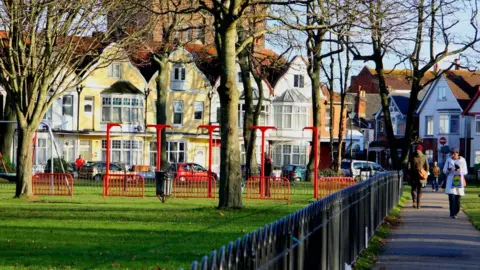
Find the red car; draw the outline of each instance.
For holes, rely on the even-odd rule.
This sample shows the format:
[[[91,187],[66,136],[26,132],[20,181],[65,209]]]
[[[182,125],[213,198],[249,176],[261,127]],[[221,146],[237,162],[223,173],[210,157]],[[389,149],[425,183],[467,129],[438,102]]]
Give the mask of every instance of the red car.
[[[218,178],[216,173],[213,172],[209,173],[207,169],[198,164],[194,163],[176,163],[171,165],[168,171],[176,178],[178,177],[179,181],[191,180],[195,181],[196,180],[200,181],[201,180],[205,180],[205,177],[212,176],[217,182]]]

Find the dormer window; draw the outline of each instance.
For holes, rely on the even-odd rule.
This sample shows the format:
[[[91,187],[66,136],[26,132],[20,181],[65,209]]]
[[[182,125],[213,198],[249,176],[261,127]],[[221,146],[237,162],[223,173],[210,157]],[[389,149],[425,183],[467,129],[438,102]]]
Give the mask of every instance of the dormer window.
[[[186,68],[182,65],[174,65],[172,70],[171,79],[171,89],[174,90],[186,90],[186,83],[187,73]]]
[[[186,77],[186,71],[184,67],[180,66],[176,67],[174,67],[174,73],[173,80],[178,81],[185,81]]]
[[[294,77],[294,87],[301,88],[305,87],[304,86],[304,77],[303,75],[295,74]]]
[[[120,78],[121,76],[121,67],[120,63],[114,63],[116,62],[112,63],[108,66],[108,77],[113,78]]]

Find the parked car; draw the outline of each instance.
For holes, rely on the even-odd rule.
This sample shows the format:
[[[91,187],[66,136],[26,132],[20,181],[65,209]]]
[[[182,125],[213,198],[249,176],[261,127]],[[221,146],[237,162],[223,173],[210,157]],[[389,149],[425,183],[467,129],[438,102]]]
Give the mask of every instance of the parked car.
[[[154,180],[155,178],[155,173],[153,169],[150,166],[146,165],[133,165],[129,171],[130,172],[141,175],[145,180]]]
[[[342,174],[346,176],[353,177],[356,181],[362,180],[362,172],[367,172],[371,175],[373,175],[379,172],[382,172],[386,170],[383,168],[378,164],[370,161],[356,160],[343,160],[341,164],[341,166]]]
[[[180,181],[184,181],[190,178],[191,179],[195,180],[196,179],[200,180],[203,175],[203,177],[212,176],[217,182],[218,178],[217,174],[213,172],[209,173],[207,169],[206,169],[200,165],[195,163],[174,163],[169,167],[168,172],[179,179]]]
[[[295,181],[305,181],[307,174],[307,166],[305,165],[287,165],[282,168],[282,171],[281,176],[287,178],[290,182]]]
[[[106,170],[106,162],[89,162],[82,167],[79,172],[79,178],[86,179],[93,179],[96,181],[102,181],[104,174],[105,176]],[[126,169],[124,165],[120,163],[110,163],[110,165],[109,169],[110,173],[118,174],[119,173],[127,173]]]

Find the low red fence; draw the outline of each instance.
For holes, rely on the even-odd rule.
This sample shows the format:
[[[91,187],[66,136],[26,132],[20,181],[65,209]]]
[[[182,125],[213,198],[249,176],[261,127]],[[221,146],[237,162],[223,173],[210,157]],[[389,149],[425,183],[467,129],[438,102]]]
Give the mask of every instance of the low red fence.
[[[74,190],[74,182],[73,178],[70,174],[62,173],[38,173],[33,176],[32,180],[32,184],[33,194],[36,195],[62,196],[73,196]]]
[[[173,189],[173,196],[176,198],[216,198],[216,180],[211,176],[178,176],[174,178]]]
[[[319,198],[316,199],[320,199],[340,190],[350,186],[356,184],[355,180],[351,177],[321,177],[318,181],[318,186],[317,184],[319,197]]]
[[[254,176],[247,179],[245,188],[246,190],[246,199],[255,199],[278,200],[285,200],[290,202],[290,183],[288,179],[284,177],[266,177]]]
[[[103,176],[103,196],[112,196],[135,197],[144,197],[145,190],[144,179],[141,175],[135,174],[109,174]]]

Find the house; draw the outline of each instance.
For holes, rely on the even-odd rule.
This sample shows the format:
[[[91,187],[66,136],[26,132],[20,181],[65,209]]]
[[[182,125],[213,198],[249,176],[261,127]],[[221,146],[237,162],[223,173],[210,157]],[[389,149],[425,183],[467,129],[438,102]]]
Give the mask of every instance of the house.
[[[423,140],[423,147],[425,152],[430,160],[438,161],[440,165],[443,164],[448,156],[449,149],[456,148],[460,148],[460,154],[465,157],[470,166],[474,163],[474,158],[470,134],[471,134],[472,116],[465,112],[478,90],[478,86],[480,83],[480,73],[465,70],[461,70],[457,68],[456,70],[447,71],[432,83],[417,111],[419,118],[419,130],[420,136]]]

